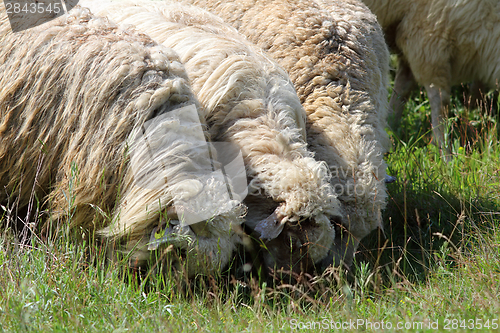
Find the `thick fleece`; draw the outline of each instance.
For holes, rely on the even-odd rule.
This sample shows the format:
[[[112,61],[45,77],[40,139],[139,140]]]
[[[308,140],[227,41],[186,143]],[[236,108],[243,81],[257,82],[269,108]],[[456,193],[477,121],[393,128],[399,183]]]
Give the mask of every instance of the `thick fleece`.
[[[329,181],[330,174],[324,162],[316,161],[306,147],[305,134],[306,115],[287,73],[274,61],[217,17],[201,9],[172,2],[133,2],[117,1],[107,5],[100,1],[83,1],[82,4],[118,22],[132,24],[155,40],[175,50],[185,65],[194,90],[205,110],[211,136],[216,140],[233,142],[242,150],[249,180],[249,195],[245,202],[249,206],[245,224],[264,240],[267,251],[263,257],[267,265],[300,271],[325,258],[335,236],[333,221],[340,216],[339,205]]]
[[[218,271],[229,261],[239,240],[232,227],[241,223],[244,210],[235,196],[233,201],[223,194],[231,186],[221,173],[211,172],[217,162],[209,156],[203,114],[193,94],[184,68],[175,52],[155,42],[145,35],[128,28],[118,27],[104,18],[93,16],[88,9],[75,8],[70,13],[34,28],[13,35],[2,4],[0,11],[0,203],[15,202],[23,208],[34,198],[47,205],[51,215],[44,228],[69,225],[71,229],[82,230],[87,237],[99,236],[109,240],[115,250],[129,254],[131,267],[144,267],[150,259],[161,258],[166,245],[172,245],[175,250],[166,254],[179,269],[185,269],[188,275]],[[208,201],[215,210],[203,212],[209,219],[188,225],[179,221],[183,208],[197,209],[201,202],[205,208]]]
[[[387,195],[385,186],[386,166],[382,156],[389,144],[386,131],[389,61],[389,54],[381,29],[374,16],[364,4],[355,0],[230,0],[226,1],[210,0],[186,0],[188,2],[209,10],[232,25],[250,40],[261,47],[288,71],[307,114],[307,141],[317,160],[326,162],[332,173],[331,183],[338,195],[343,215],[336,241],[330,257],[325,263],[345,261],[346,266],[350,264],[360,240],[382,224],[381,211],[385,208]]]

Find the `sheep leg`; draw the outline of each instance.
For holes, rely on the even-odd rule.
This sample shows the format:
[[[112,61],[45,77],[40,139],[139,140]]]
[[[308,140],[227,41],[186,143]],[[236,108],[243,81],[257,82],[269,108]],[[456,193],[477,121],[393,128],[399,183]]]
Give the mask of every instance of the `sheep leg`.
[[[442,88],[438,87],[434,84],[430,84],[425,86],[427,92],[431,107],[431,113],[433,134],[437,144],[443,151],[445,158],[450,155],[450,150],[448,146],[445,141],[445,122],[447,115],[450,99],[450,89]]]
[[[405,61],[400,61],[396,75],[394,85],[393,92],[390,99],[389,104],[390,109],[391,113],[389,117],[389,123],[392,129],[396,129],[398,127],[401,120],[404,107],[408,99],[411,92],[418,87],[417,83],[414,78],[413,74],[407,62]]]

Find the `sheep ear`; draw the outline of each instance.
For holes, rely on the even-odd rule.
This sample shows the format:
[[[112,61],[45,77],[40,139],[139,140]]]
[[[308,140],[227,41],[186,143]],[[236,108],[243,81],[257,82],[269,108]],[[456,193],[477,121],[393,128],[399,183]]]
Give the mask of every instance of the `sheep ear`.
[[[174,230],[173,230],[172,226],[166,226],[166,224],[163,224],[163,225],[155,227],[152,232],[150,238],[150,240],[148,244],[148,250],[152,251],[153,250],[157,250],[160,244],[169,242],[173,240],[172,234]]]
[[[274,239],[279,236],[282,231],[284,227],[284,224],[280,218],[279,220],[276,211],[267,218],[258,223],[255,228],[255,232],[256,231],[260,233],[260,238],[270,240]]]
[[[396,181],[398,179],[394,176],[386,175],[385,178],[385,183],[392,183]]]

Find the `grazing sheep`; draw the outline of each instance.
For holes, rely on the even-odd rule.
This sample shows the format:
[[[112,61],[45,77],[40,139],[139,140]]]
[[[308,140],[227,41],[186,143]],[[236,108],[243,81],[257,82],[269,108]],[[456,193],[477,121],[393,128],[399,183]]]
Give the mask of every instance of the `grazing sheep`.
[[[500,76],[500,2],[493,0],[468,1],[464,0],[423,0],[419,1],[399,0],[363,0],[376,15],[385,32],[388,43],[399,55],[399,66],[394,85],[394,92],[389,105],[394,113],[394,123],[396,127],[401,117],[404,105],[411,91],[416,85],[415,81],[424,86],[428,94],[432,112],[432,124],[434,137],[442,147],[444,142],[444,133],[443,122],[446,118],[450,100],[451,87],[462,82],[478,81],[492,88],[498,88]]]
[[[119,253],[130,254],[130,266],[140,268],[160,256],[192,278],[195,274],[216,272],[229,261],[239,239],[232,227],[241,223],[244,211],[235,194],[230,201],[230,185],[211,157],[199,105],[191,90],[185,70],[174,51],[156,43],[144,34],[109,23],[107,19],[93,16],[88,10],[77,7],[68,14],[32,29],[14,34],[10,31],[4,7],[0,7],[0,185],[0,204],[17,200],[20,207],[26,207],[33,196],[47,204],[51,215],[44,228],[68,226],[72,229],[83,229],[86,235],[100,234],[111,242]],[[181,216],[191,216],[190,225]],[[163,251],[167,245],[175,251]]]
[[[326,161],[333,174],[331,182],[337,192],[343,214],[341,225],[343,232],[337,232],[335,244],[330,257],[324,264],[343,261],[349,267],[360,240],[381,225],[381,211],[385,208],[387,195],[384,182],[386,175],[386,167],[382,154],[389,144],[385,131],[387,112],[389,54],[380,28],[374,15],[359,1],[349,0],[277,0],[273,1],[259,0],[188,0],[185,1],[209,10],[231,24],[251,41],[260,46],[288,71],[307,114],[307,140],[310,150],[314,151],[317,160]]]
[[[305,141],[305,125],[306,115],[286,72],[258,48],[248,42],[233,29],[225,25],[221,19],[201,9],[172,2],[124,1],[105,3],[101,1],[83,1],[82,4],[117,22],[132,24],[158,42],[175,50],[185,65],[194,90],[205,109],[210,134],[214,140],[234,142],[242,150],[249,180],[249,194],[244,202],[248,207],[246,226],[264,241],[265,251],[263,256],[266,266],[290,269],[295,272],[307,270],[326,256],[335,236],[333,223],[340,214],[337,200],[328,181],[329,172],[325,163],[316,161],[307,149]]]

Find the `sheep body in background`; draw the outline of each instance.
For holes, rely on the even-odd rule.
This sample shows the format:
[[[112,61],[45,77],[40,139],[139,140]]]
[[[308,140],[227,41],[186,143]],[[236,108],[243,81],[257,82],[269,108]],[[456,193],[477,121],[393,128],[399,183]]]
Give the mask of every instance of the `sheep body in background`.
[[[361,2],[352,0],[278,0],[274,1],[256,0],[188,0],[184,1],[205,8],[224,19],[250,40],[262,48],[287,70],[307,113],[307,141],[317,160],[326,161],[332,172],[331,183],[337,191],[343,215],[341,226],[342,232],[338,232],[331,254],[324,264],[344,262],[349,267],[360,240],[382,224],[381,211],[385,208],[387,195],[385,186],[386,168],[382,155],[390,143],[385,131],[387,112],[389,53],[381,30],[374,15]]]
[[[245,225],[257,236],[263,238],[266,249],[264,260],[267,266],[303,271],[326,256],[335,236],[332,222],[339,214],[337,201],[328,180],[329,173],[324,162],[317,162],[307,149],[305,141],[305,123],[306,115],[286,72],[258,48],[248,42],[219,18],[201,9],[172,2],[126,1],[107,2],[97,1],[82,1],[81,4],[121,24],[131,24],[149,35],[156,41],[175,50],[179,55],[186,68],[195,92],[205,110],[210,134],[214,140],[234,142],[242,150],[249,179],[249,194],[244,202],[248,207]]]
[[[239,240],[232,227],[242,222],[243,209],[236,197],[233,201],[221,194],[230,186],[221,173],[210,173],[215,161],[208,156],[207,133],[203,131],[204,118],[199,116],[199,103],[192,93],[185,70],[174,51],[154,42],[146,35],[109,23],[107,19],[93,16],[88,10],[77,7],[68,14],[29,30],[12,34],[2,4],[0,22],[0,200],[2,205],[15,200],[20,207],[30,206],[35,199],[49,208],[50,215],[44,229],[68,226],[72,230],[84,230],[85,237],[102,236],[119,252],[130,253],[130,266],[143,268],[149,260],[156,260],[164,252],[151,251],[164,243],[174,246],[171,263],[191,276],[218,271],[228,263]],[[188,226],[179,222],[182,209],[208,206],[217,208],[203,212],[211,218]],[[170,225],[164,225],[169,217]]]
[[[464,0],[426,0],[420,1],[398,0],[363,0],[376,15],[385,32],[388,43],[399,56],[399,66],[389,107],[394,111],[394,126],[399,125],[404,105],[412,89],[416,87],[415,81],[426,88],[432,111],[432,124],[434,136],[443,146],[444,134],[443,124],[449,106],[451,87],[464,82],[479,81],[491,88],[498,88],[500,76],[500,3],[495,0],[468,1]]]

